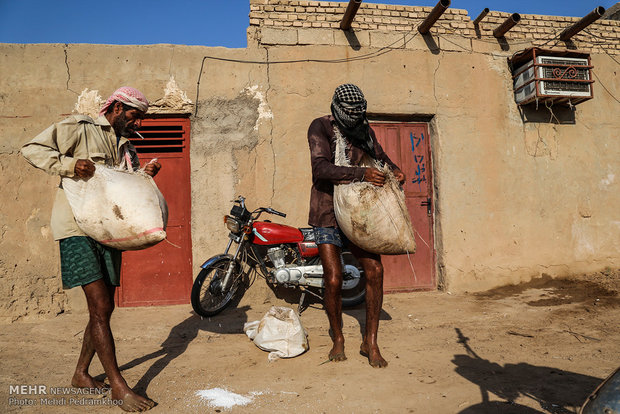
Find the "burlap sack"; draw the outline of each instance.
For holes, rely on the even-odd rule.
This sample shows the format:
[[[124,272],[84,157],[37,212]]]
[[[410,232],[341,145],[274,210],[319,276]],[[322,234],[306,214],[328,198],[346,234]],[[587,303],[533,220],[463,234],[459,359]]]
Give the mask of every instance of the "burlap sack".
[[[413,253],[416,249],[415,238],[413,228],[405,202],[404,193],[394,175],[388,166],[380,166],[378,162],[365,155],[360,166],[373,167],[380,169],[386,176],[385,186],[379,187],[367,182],[354,182],[347,184],[334,185],[334,208],[337,221],[340,228],[343,232],[354,244],[371,253],[391,255]],[[336,128],[336,145],[335,164],[342,166],[351,166],[345,152],[345,139]]]
[[[168,216],[168,209],[165,199],[150,176],[140,171],[136,172],[110,168],[96,164],[94,175],[88,179],[63,177],[62,185],[79,228],[87,235],[102,244],[122,250],[140,250],[158,243],[166,238],[166,228]]]
[[[298,314],[288,307],[284,307],[272,306],[260,321],[249,322],[244,324],[244,331],[249,338],[253,340],[256,346],[265,351],[271,351],[267,359],[271,362],[281,358],[287,358],[294,357],[303,353],[308,349],[307,334],[302,324]]]

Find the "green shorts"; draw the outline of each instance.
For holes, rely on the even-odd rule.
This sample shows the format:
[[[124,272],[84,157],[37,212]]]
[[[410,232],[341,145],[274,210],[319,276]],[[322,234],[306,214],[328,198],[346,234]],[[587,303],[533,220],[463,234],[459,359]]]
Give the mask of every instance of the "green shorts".
[[[121,256],[122,252],[116,249],[105,246],[86,236],[77,236],[59,240],[62,280],[64,289],[69,289],[78,286],[82,286],[102,278],[107,285],[116,286],[120,285]]]

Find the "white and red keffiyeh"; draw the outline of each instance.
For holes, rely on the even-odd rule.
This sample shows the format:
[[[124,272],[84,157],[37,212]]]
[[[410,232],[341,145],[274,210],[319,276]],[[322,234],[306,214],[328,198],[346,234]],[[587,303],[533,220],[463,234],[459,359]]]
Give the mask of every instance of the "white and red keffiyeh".
[[[107,100],[101,109],[99,115],[104,115],[110,105],[115,101],[119,101],[137,109],[143,112],[147,112],[149,104],[147,99],[143,93],[136,89],[128,86],[124,86],[117,89]]]

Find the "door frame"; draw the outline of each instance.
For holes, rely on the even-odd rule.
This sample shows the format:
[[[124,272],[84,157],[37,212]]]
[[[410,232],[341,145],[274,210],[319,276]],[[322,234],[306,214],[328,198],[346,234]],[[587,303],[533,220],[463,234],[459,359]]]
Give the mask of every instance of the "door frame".
[[[402,288],[390,288],[385,290],[385,293],[392,293],[437,290],[440,286],[440,280],[439,276],[437,247],[438,243],[435,225],[435,220],[437,196],[437,192],[434,183],[434,154],[431,142],[431,136],[434,136],[433,115],[375,114],[368,114],[369,123],[372,128],[373,124],[388,125],[414,125],[423,126],[427,134],[428,155],[425,170],[428,183],[428,194],[431,204],[429,222],[430,243],[429,248],[431,250],[429,267],[431,275],[430,284],[418,287]],[[414,225],[414,231],[416,235],[416,244],[421,238]],[[407,177],[410,181],[413,177]],[[400,135],[398,139],[403,139]]]
[[[154,126],[160,124],[173,124],[182,126],[183,133],[182,150],[184,162],[187,166],[187,193],[183,195],[185,208],[186,224],[187,245],[189,265],[187,267],[188,275],[181,282],[187,293],[183,298],[171,299],[161,299],[129,300],[122,285],[117,288],[115,294],[115,301],[118,307],[163,306],[181,304],[188,304],[190,300],[190,293],[193,282],[192,226],[191,225],[192,218],[191,191],[191,162],[190,153],[191,131],[191,121],[188,116],[176,116],[172,114],[148,114],[143,122],[143,126]],[[145,153],[140,151],[137,145],[138,156],[142,158],[141,166],[147,158],[153,158],[148,155],[158,153],[155,151]],[[161,162],[165,165],[166,153],[164,152],[157,155]],[[159,243],[170,243],[177,251],[177,246],[165,240]],[[135,136],[130,140],[140,142],[141,140]],[[123,271],[121,271],[121,281],[125,275]],[[140,131],[144,135],[148,135],[144,131]],[[123,265],[126,259],[123,257]]]

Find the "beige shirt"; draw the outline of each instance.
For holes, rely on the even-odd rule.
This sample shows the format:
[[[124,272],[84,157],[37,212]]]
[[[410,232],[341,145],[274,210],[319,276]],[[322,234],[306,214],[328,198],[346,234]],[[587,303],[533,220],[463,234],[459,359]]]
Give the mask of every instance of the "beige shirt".
[[[76,163],[78,159],[89,159],[96,163],[114,167],[124,163],[126,150],[131,160],[133,170],[140,167],[136,151],[127,138],[121,137],[118,141],[113,129],[105,117],[101,116],[95,120],[85,115],[73,115],[60,122],[52,125],[22,147],[21,152],[28,162],[34,166],[54,175],[73,177]],[[71,209],[60,182],[52,211],[51,224],[53,235],[55,240],[85,235],[77,226]]]

